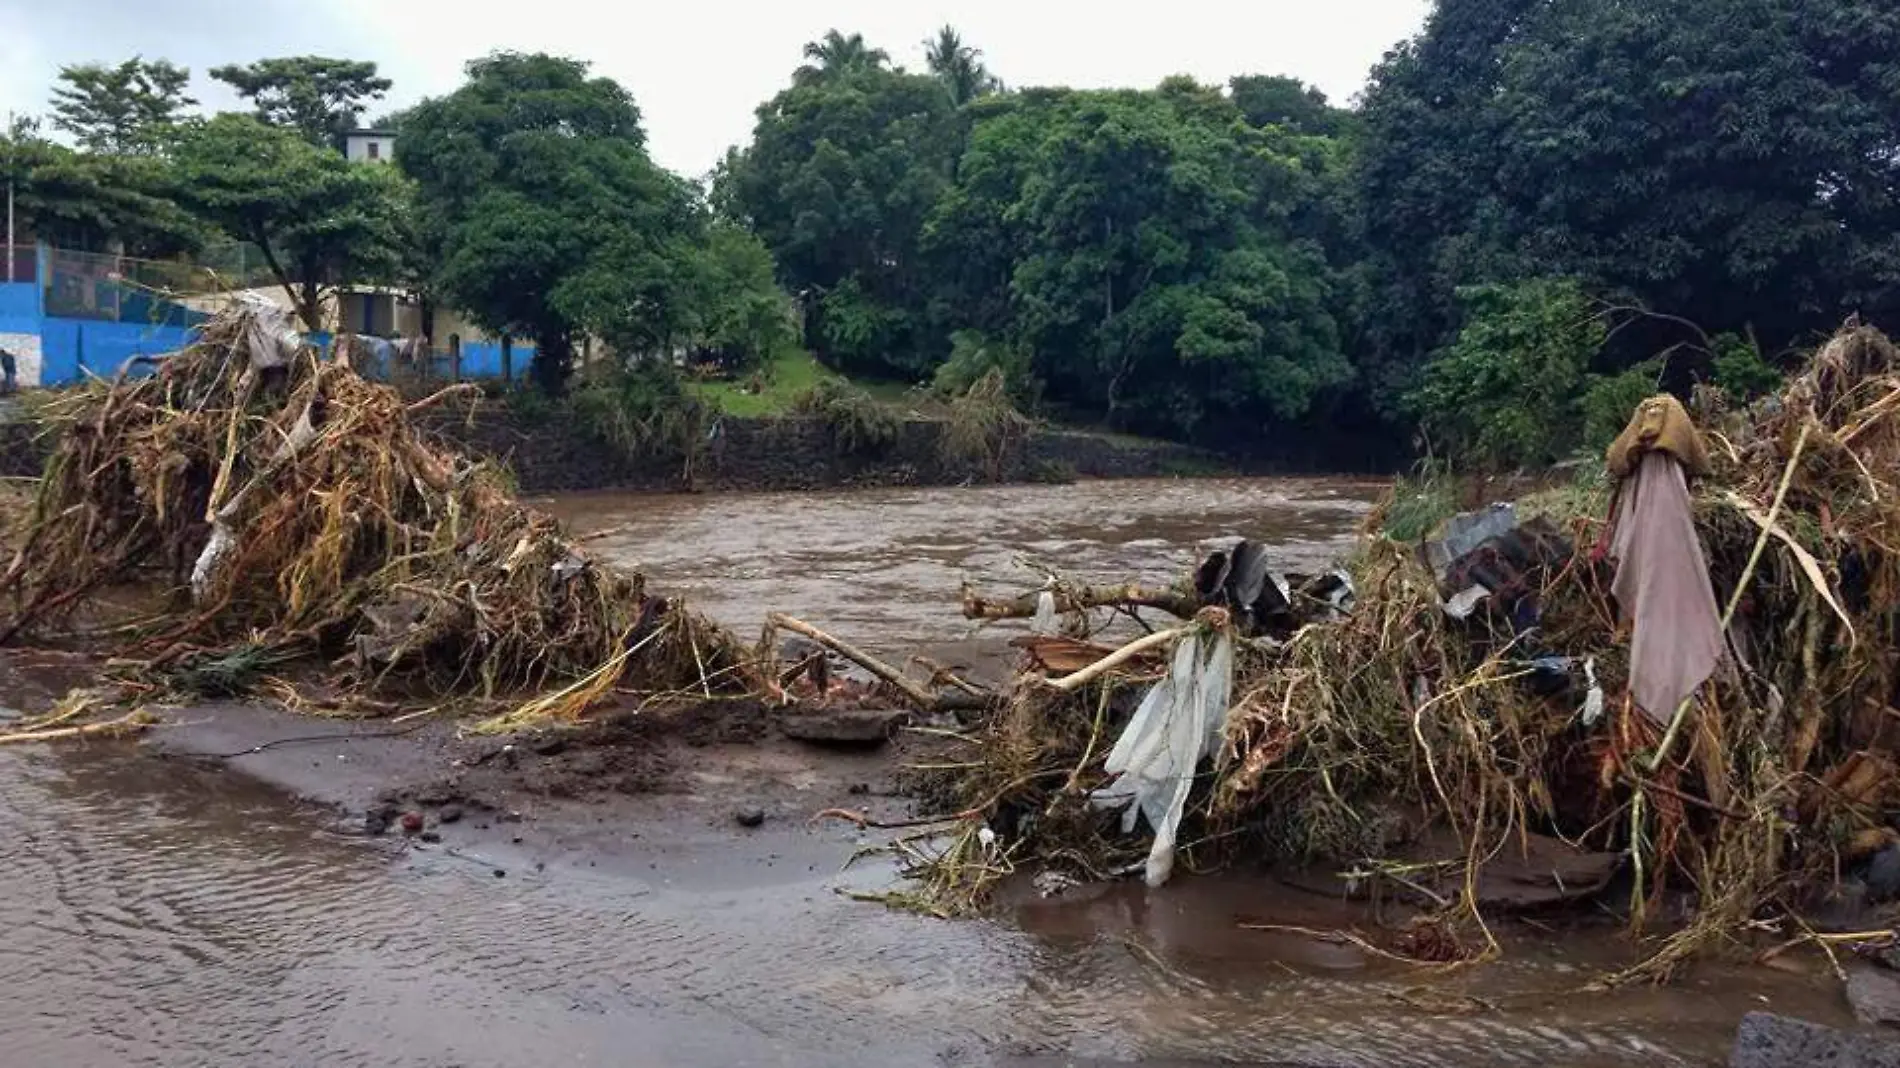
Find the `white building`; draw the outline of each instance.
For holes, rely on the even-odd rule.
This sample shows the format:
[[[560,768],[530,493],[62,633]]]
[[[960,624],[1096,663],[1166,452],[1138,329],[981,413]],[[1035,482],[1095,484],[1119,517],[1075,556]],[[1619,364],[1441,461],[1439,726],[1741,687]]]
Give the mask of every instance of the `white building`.
[[[347,159],[353,162],[374,162],[385,163],[393,160],[396,135],[392,130],[357,129],[346,132],[343,139],[343,150]]]

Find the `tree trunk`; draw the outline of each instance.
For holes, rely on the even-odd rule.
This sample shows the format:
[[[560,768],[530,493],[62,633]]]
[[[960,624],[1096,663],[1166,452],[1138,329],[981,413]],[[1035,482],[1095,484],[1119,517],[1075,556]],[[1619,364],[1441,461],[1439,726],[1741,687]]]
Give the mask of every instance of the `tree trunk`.
[[[537,337],[537,347],[531,363],[531,372],[538,386],[549,396],[558,396],[564,393],[572,361],[572,345],[570,336],[560,332],[549,332]]]

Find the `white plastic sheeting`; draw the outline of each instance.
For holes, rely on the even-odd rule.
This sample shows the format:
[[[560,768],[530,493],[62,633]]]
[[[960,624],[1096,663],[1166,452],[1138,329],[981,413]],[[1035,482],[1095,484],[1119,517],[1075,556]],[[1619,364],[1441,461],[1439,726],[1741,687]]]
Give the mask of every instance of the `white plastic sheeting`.
[[[1156,835],[1145,867],[1145,881],[1151,888],[1165,884],[1172,871],[1176,835],[1199,762],[1220,752],[1233,675],[1233,639],[1224,632],[1198,631],[1177,643],[1168,675],[1151,689],[1106,759],[1106,771],[1119,777],[1093,794],[1094,802],[1105,807],[1127,806],[1123,821],[1123,833],[1132,833],[1138,815],[1144,816]]]
[[[1054,591],[1044,590],[1038,595],[1036,608],[1031,625],[1032,633],[1045,636],[1057,634],[1056,608],[1056,601]]]

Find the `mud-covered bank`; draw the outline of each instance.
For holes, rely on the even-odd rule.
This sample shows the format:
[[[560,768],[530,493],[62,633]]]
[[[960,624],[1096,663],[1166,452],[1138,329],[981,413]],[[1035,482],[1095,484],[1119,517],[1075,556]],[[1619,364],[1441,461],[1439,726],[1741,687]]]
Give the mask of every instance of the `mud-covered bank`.
[[[25,1064],[507,1065],[530,1063],[809,1065],[1285,1064],[1324,1067],[1383,1065],[1704,1065],[1722,1062],[1742,1014],[1763,1008],[1845,1027],[1851,1019],[1821,960],[1786,960],[1776,969],[1706,963],[1670,986],[1583,997],[1575,988],[1636,950],[1601,925],[1536,922],[1505,926],[1506,962],[1451,975],[1394,963],[1301,929],[1371,931],[1402,917],[1311,892],[1309,880],[1264,874],[1182,879],[1157,892],[1130,880],[1043,893],[1016,886],[989,920],[945,922],[850,899],[840,891],[885,889],[895,876],[883,861],[845,862],[885,834],[811,816],[834,806],[902,819],[901,764],[921,755],[906,738],[881,751],[836,751],[786,739],[762,711],[701,709],[569,736],[462,740],[446,720],[397,736],[388,722],[340,723],[234,704],[173,710],[147,740],[0,753],[0,807],[13,833],[0,849],[0,920],[17,933],[0,947],[0,972],[21,1011],[4,1030]],[[23,705],[35,705],[90,673],[83,661],[6,653],[0,671]],[[421,835],[364,823],[391,804],[427,817]]]
[[[1272,452],[1241,458],[1175,443],[1044,427],[1009,449],[998,467],[950,457],[943,448],[944,423],[922,419],[900,422],[894,442],[869,452],[841,452],[822,423],[800,418],[721,418],[688,473],[677,457],[628,455],[568,419],[524,416],[494,401],[473,413],[450,406],[417,413],[416,421],[434,436],[462,452],[506,464],[523,492],[541,494],[608,490],[741,492],[908,486],[953,486],[974,483],[1048,484],[1083,479],[1136,479],[1226,474],[1389,473],[1400,463],[1392,454],[1348,441],[1323,441],[1306,434]],[[36,477],[51,446],[28,410],[17,408],[0,417],[0,477]]]

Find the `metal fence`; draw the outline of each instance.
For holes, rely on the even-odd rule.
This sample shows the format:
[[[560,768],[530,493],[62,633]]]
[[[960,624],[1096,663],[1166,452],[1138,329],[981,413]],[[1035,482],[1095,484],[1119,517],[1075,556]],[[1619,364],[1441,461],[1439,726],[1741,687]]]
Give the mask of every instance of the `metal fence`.
[[[193,263],[158,261],[61,249],[45,249],[43,309],[48,316],[155,325],[190,326],[204,317],[185,302],[196,296],[220,291],[212,274]]]

